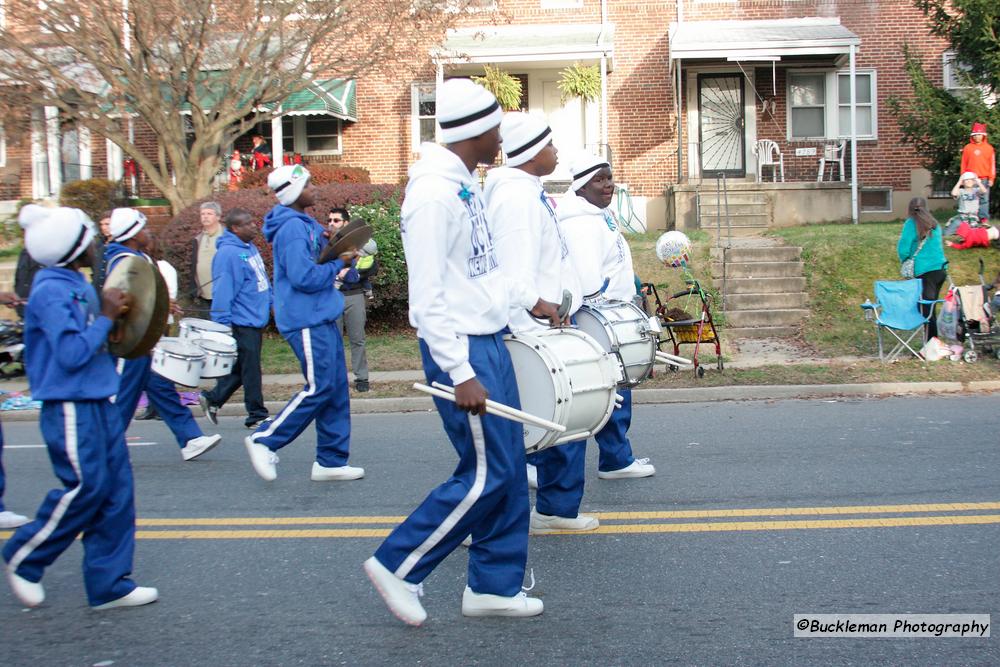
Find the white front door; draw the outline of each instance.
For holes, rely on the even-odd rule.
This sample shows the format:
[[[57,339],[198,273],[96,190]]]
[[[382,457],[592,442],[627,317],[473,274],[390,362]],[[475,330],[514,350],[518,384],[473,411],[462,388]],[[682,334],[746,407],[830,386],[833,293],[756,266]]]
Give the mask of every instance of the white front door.
[[[561,99],[561,93],[555,80],[547,80],[542,82],[543,111],[553,133],[553,142],[559,152],[559,164],[555,172],[548,178],[558,180],[571,180],[567,165],[572,156],[585,149],[585,135],[584,108],[579,98],[573,98],[563,103]]]

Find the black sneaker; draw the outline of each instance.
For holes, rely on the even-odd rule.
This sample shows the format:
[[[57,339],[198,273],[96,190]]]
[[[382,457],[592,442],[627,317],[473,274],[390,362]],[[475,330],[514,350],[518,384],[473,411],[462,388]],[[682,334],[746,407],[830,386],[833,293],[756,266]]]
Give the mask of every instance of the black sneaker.
[[[219,407],[211,405],[203,392],[199,393],[199,403],[202,409],[204,416],[213,424],[218,425],[218,420],[217,416]]]
[[[265,417],[252,421],[246,422],[247,429],[252,430],[256,430],[262,425],[268,422],[272,421],[273,418],[269,417]]]
[[[135,420],[160,420],[162,419],[158,414],[154,407],[150,403],[142,414],[135,416]]]
[[[368,392],[370,389],[369,380],[355,380],[355,387],[356,391],[361,392]]]

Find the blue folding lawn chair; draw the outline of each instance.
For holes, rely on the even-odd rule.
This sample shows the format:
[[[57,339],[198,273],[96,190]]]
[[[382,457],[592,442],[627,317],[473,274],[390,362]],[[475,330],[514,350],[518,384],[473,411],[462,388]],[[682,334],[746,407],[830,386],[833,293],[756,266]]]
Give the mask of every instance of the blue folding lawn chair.
[[[942,302],[942,300],[927,301],[922,298],[922,281],[918,279],[893,281],[875,281],[874,286],[875,303],[867,302],[861,305],[866,317],[873,320],[876,327],[880,360],[884,362],[894,362],[904,351],[908,351],[919,359],[924,360],[920,350],[925,342],[925,326],[934,314],[933,304]],[[883,338],[884,329],[896,339],[896,344],[888,354],[884,353]],[[932,305],[927,316],[921,312],[920,305]],[[911,344],[919,333],[920,346],[915,350]]]

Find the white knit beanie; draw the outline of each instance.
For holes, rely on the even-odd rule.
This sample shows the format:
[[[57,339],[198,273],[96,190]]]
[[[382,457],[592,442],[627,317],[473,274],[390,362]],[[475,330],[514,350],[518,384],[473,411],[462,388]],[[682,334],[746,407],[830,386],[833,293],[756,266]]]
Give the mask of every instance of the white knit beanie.
[[[25,233],[25,246],[32,259],[46,267],[62,267],[72,262],[84,252],[91,244],[95,235],[94,225],[83,211],[73,208],[59,207],[45,210],[49,213],[44,218],[35,218],[28,221]]]
[[[502,111],[495,97],[482,86],[468,79],[450,79],[442,84],[437,91],[437,118],[441,131],[440,135],[442,143],[449,144],[479,136],[499,125],[503,115]]]
[[[581,153],[572,160],[569,165],[570,172],[573,178],[569,191],[574,193],[586,185],[596,174],[601,169],[606,167],[610,169],[610,164],[604,159],[588,153]]]
[[[505,115],[500,125],[503,152],[508,166],[515,167],[524,164],[533,158],[546,146],[552,142],[552,132],[548,124],[540,116],[519,112],[512,112]]]
[[[27,229],[32,223],[43,219],[52,213],[53,207],[42,206],[35,204],[27,204],[20,209],[18,216],[18,223],[22,229]]]
[[[112,241],[117,242],[123,242],[132,238],[140,232],[147,223],[147,219],[145,215],[136,209],[128,208],[117,208],[112,211],[109,224],[109,230]]]
[[[267,182],[281,205],[289,206],[297,200],[310,181],[311,176],[308,170],[301,165],[283,165],[273,170],[268,176]]]

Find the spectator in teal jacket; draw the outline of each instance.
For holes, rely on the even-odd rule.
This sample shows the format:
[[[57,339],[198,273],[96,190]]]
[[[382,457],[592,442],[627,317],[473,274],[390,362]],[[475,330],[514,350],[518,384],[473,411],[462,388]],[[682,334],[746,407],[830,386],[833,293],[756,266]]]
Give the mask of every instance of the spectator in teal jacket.
[[[919,197],[911,199],[908,208],[908,219],[904,222],[897,248],[898,257],[901,263],[910,258],[914,258],[914,277],[922,280],[922,298],[927,301],[938,300],[941,288],[947,276],[948,263],[944,254],[941,229],[937,221],[929,212],[926,199]],[[936,318],[931,317],[928,323],[926,333],[927,338],[937,336]],[[921,304],[921,311],[926,317],[932,313],[933,304]]]

